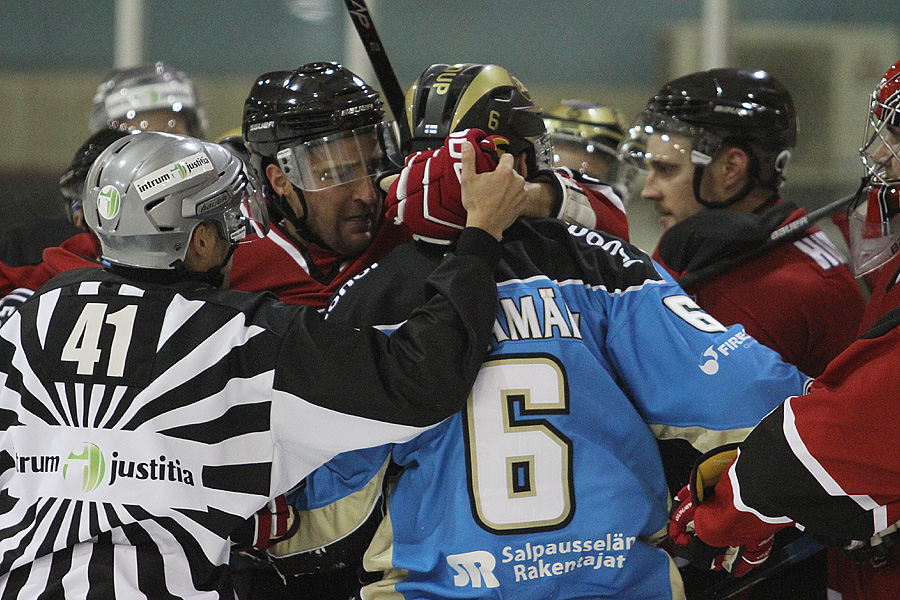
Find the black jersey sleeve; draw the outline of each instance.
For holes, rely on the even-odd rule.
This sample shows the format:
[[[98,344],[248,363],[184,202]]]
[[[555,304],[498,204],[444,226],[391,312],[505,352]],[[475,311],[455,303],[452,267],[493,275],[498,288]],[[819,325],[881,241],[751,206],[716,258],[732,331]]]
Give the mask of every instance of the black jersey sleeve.
[[[448,255],[426,280],[427,303],[412,313],[406,323],[389,336],[374,328],[357,329],[322,320],[321,315],[311,310],[302,312],[283,341],[276,369],[275,387],[322,407],[375,420],[419,427],[436,423],[462,408],[488,348],[498,300],[493,275],[500,253],[499,242],[480,229],[465,229],[456,250]]]

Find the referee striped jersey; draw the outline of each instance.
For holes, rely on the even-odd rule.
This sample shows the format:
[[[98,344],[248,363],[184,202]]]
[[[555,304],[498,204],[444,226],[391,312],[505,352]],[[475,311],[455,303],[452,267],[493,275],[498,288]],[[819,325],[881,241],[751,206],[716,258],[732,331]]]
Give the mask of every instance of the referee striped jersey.
[[[487,348],[497,295],[491,274],[497,244],[476,231],[431,281],[432,299],[404,329],[389,338],[376,330],[346,329],[323,323],[315,309],[285,306],[270,295],[218,290],[190,280],[168,285],[141,282],[97,268],[63,273],[21,307],[0,331],[0,598],[234,598],[228,567],[230,531],[273,498],[291,488],[313,469],[342,451],[410,438],[461,407]]]

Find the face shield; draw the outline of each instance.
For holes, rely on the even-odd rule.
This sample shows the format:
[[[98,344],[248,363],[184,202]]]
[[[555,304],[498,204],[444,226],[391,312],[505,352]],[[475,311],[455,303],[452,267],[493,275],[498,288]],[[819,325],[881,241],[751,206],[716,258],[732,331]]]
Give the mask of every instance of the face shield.
[[[239,183],[235,193],[241,198],[237,210],[233,207],[225,213],[223,219],[230,241],[242,243],[265,237],[269,231],[269,214],[266,206],[264,194],[254,177],[247,175],[247,168],[245,164],[243,182]],[[255,237],[250,235],[255,233]]]
[[[550,133],[554,167],[565,167],[611,186],[626,205],[632,198],[639,197],[645,177],[645,172],[639,169],[633,163],[627,163],[620,159],[615,148],[599,142],[567,133]]]
[[[320,191],[366,178],[373,178],[384,170],[386,163],[385,147],[393,138],[390,124],[386,122],[376,124],[328,135],[280,150],[276,156],[279,166],[293,185],[304,191]]]
[[[614,150],[589,140],[565,133],[553,133],[551,137],[554,166],[568,167],[573,170],[602,181],[608,181],[610,171],[617,159]]]
[[[553,150],[550,135],[546,133],[535,138],[529,138],[534,147],[536,168],[539,170],[548,170],[552,168],[553,164]]]
[[[75,214],[82,209],[82,200],[84,185],[84,179],[71,177],[64,180],[61,179],[60,186],[60,191],[63,198],[68,220],[73,221]]]
[[[869,185],[861,190],[849,208],[849,224],[851,264],[856,277],[860,277],[882,266],[900,251],[900,187],[885,185]]]
[[[871,99],[863,143],[860,149],[860,156],[867,172],[863,187],[849,208],[849,225],[851,262],[855,276],[862,276],[882,266],[900,251],[900,113],[896,96],[891,89],[883,89],[885,85],[894,86],[896,82],[892,79],[876,87]]]
[[[609,184],[616,192],[625,205],[629,204],[633,199],[640,199],[644,184],[646,180],[647,172],[638,168],[632,164],[624,162],[620,160],[616,160],[610,167],[608,173],[608,178],[604,182]]]
[[[506,136],[511,136],[520,140],[525,140],[533,146],[535,157],[535,169],[540,170],[550,170],[553,165],[553,151],[551,137],[546,128],[541,109],[533,105],[513,107],[509,114],[509,121],[506,127],[501,125],[497,130],[504,133],[500,133],[501,137]],[[521,145],[513,143],[513,147],[516,152],[521,152]]]
[[[648,171],[651,162],[666,163],[681,163],[687,158],[693,166],[706,167],[721,147],[723,140],[717,136],[697,127],[684,122],[672,116],[644,110],[629,130],[619,147],[619,156],[622,161],[644,171]]]
[[[891,107],[880,105],[877,113],[873,110],[867,123],[864,141],[860,151],[860,156],[872,183],[885,184],[900,182],[900,126],[888,124],[893,121],[900,122],[900,114],[897,114],[897,107]],[[885,118],[879,118],[877,114],[885,115]]]

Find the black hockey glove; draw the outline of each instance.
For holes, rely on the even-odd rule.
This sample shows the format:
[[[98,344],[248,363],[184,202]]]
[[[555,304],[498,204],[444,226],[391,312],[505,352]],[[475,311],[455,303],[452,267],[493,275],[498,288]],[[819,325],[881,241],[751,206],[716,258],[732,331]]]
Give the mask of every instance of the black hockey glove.
[[[838,544],[842,551],[851,561],[862,564],[870,564],[874,567],[880,567],[885,565],[893,553],[894,549],[900,542],[900,533],[897,522],[866,541],[854,540]]]

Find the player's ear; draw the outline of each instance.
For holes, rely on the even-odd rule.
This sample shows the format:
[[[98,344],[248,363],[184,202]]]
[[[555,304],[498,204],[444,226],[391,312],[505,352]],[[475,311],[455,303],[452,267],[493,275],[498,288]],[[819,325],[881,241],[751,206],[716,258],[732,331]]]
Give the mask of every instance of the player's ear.
[[[291,186],[290,182],[280,167],[273,163],[267,165],[265,173],[274,191],[278,194],[282,196],[286,195],[287,191]]]
[[[188,270],[197,271],[205,271],[217,264],[220,234],[214,222],[201,222],[193,231],[185,260],[185,266]]]
[[[748,176],[748,171],[750,164],[750,157],[743,149],[736,147],[730,147],[725,150],[723,166],[727,183],[734,185],[740,180]]]

